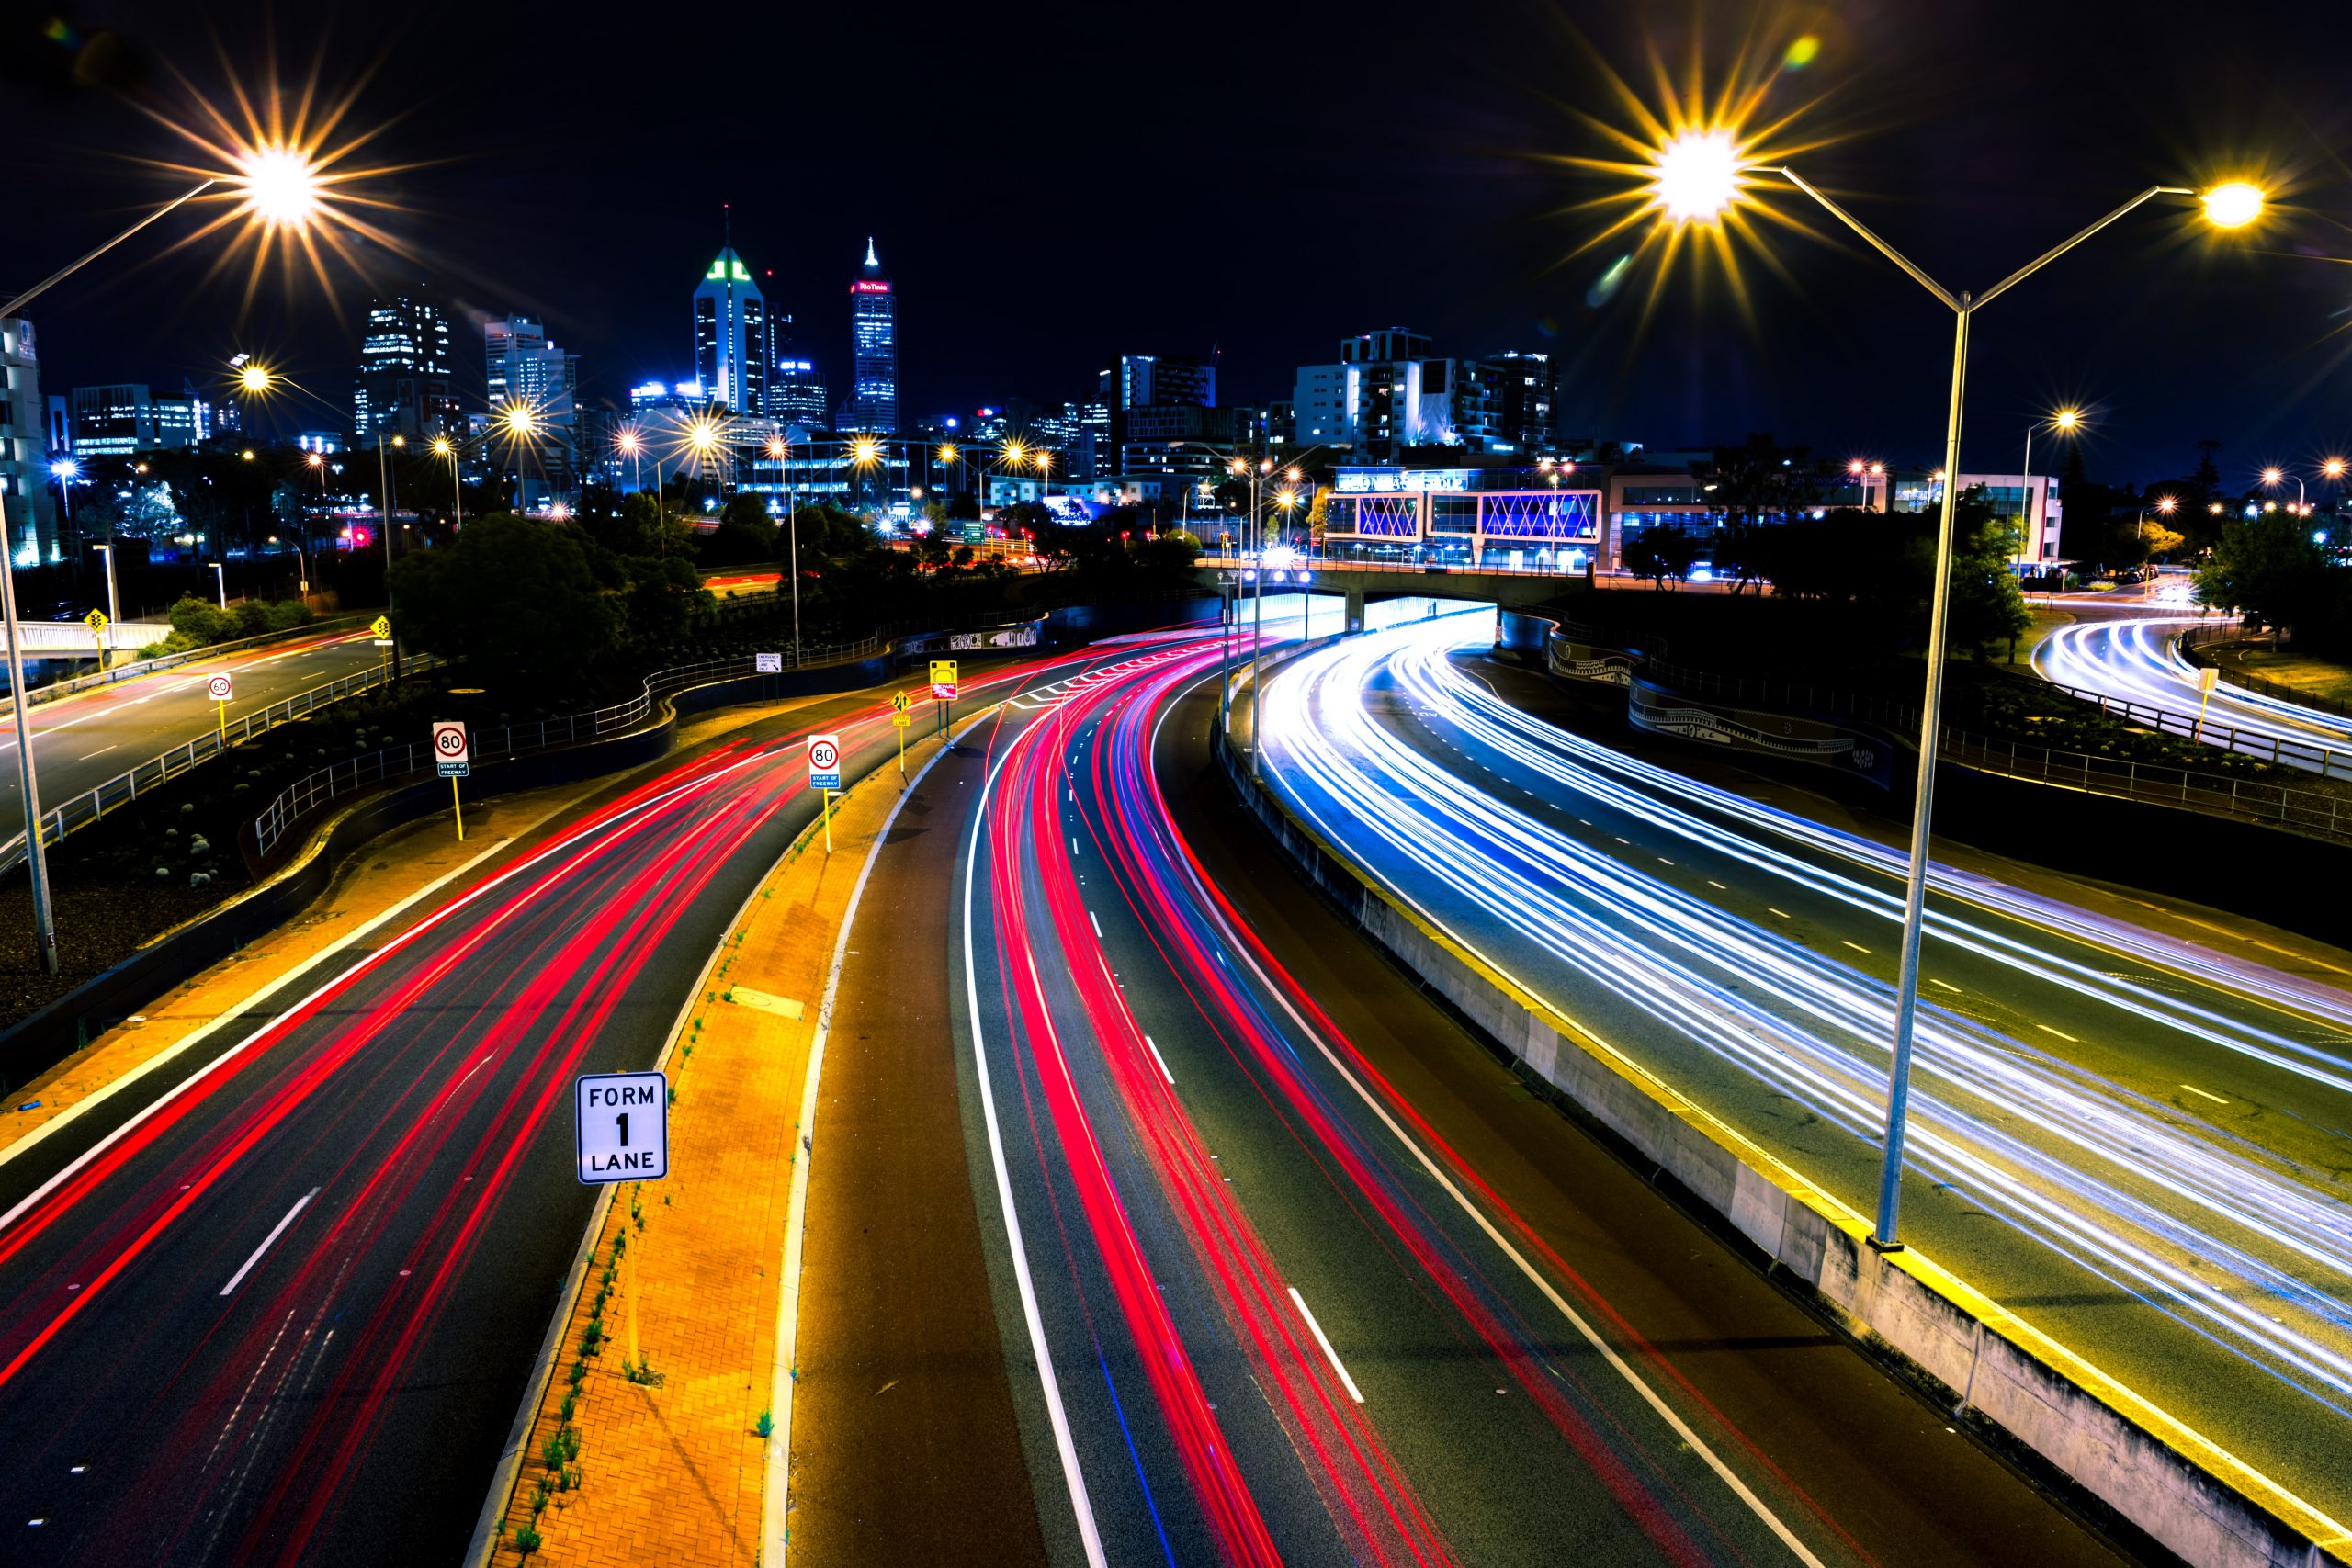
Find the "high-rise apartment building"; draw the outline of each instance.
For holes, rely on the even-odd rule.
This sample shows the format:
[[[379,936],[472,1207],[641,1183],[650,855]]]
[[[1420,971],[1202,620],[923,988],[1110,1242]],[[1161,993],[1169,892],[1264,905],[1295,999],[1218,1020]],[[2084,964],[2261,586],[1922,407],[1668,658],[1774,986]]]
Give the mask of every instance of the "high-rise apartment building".
[[[1343,339],[1340,363],[1299,367],[1292,400],[1291,419],[1299,446],[1345,445],[1361,458],[1386,462],[1407,446],[1452,446],[1484,454],[1541,453],[1552,449],[1557,368],[1545,354],[1508,353],[1478,360],[1432,357],[1430,338],[1397,327]]]
[[[871,237],[860,276],[851,283],[853,368],[851,393],[845,404],[842,429],[890,434],[898,429],[897,357],[893,288],[882,276]]]
[[[56,510],[50,491],[45,401],[40,389],[34,328],[26,318],[12,317],[0,320],[0,377],[5,377],[5,393],[0,395],[0,502],[5,502],[8,539],[17,564],[29,565],[60,558]]]
[[[417,438],[464,428],[453,380],[454,365],[449,308],[429,286],[421,285],[371,299],[366,320],[354,404],[356,430],[363,442],[380,432]]]
[[[707,270],[693,297],[696,377],[710,401],[739,415],[766,412],[771,333],[763,296],[744,263],[730,246],[725,247]]]

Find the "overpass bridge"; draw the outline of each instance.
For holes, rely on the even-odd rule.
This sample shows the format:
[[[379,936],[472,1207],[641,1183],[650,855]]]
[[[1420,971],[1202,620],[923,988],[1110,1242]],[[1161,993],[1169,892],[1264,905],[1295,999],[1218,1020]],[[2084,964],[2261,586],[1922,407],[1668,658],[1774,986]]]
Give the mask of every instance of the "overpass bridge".
[[[108,626],[105,633],[96,634],[82,621],[18,620],[17,628],[19,647],[28,657],[98,659],[102,650],[108,648],[127,653],[167,637],[173,629],[168,623],[121,622]]]
[[[1524,609],[1545,604],[1574,588],[1648,585],[1645,581],[1524,567],[1366,560],[1299,557],[1283,566],[1268,570],[1267,589],[1295,592],[1302,583],[1318,593],[1345,595],[1349,630],[1362,629],[1366,602],[1404,597],[1453,598],[1489,602],[1507,609]],[[1257,565],[1247,557],[1204,555],[1193,568],[1203,584],[1217,589]]]

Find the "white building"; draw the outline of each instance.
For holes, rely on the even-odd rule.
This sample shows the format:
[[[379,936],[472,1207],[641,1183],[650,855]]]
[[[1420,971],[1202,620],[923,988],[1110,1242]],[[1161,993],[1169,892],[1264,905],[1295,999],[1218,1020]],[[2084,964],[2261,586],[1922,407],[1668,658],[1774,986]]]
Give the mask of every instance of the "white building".
[[[50,487],[45,400],[40,389],[33,323],[21,317],[0,319],[0,373],[5,373],[5,396],[0,396],[0,503],[5,503],[9,542],[18,564],[27,565],[60,558],[55,510]]]

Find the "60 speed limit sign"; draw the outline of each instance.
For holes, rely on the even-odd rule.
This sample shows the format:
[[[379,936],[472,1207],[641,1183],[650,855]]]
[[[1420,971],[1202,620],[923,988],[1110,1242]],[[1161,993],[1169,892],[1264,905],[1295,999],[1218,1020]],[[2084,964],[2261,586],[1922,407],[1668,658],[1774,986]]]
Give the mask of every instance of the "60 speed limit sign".
[[[469,773],[469,744],[465,724],[461,721],[435,721],[432,726],[432,741],[438,774],[444,777],[465,777]]]
[[[208,696],[213,701],[224,703],[232,699],[232,682],[231,674],[223,672],[211,674],[207,681]]]

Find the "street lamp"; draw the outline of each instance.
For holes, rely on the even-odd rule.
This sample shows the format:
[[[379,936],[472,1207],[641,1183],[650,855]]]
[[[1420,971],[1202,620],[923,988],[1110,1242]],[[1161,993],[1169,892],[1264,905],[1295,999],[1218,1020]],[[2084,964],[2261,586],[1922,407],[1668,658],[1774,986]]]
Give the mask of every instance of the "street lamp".
[[[303,237],[321,206],[321,169],[309,154],[288,146],[243,147],[231,160],[233,169],[209,175],[59,270],[0,306],[0,320],[17,317],[35,299],[145,228],[219,185],[226,183],[242,196],[237,215],[266,237],[289,231]],[[26,849],[37,945],[45,972],[54,976],[60,968],[25,688],[26,671],[18,626],[14,582],[14,549],[8,532],[4,498],[0,498],[0,620],[5,626],[21,797],[26,821]]]
[[[454,508],[454,526],[462,528],[462,494],[457,446],[445,434],[435,437],[431,446],[434,455],[447,460],[451,468]]]
[[[776,461],[786,490],[787,527],[789,545],[788,570],[790,576],[794,634],[794,663],[797,671],[801,662],[801,629],[799,603],[797,539],[797,508],[791,477],[786,463],[789,454],[789,444],[779,437],[772,437],[768,444],[768,455]]]
[[[1917,1010],[1919,960],[1930,838],[1935,763],[1939,739],[1949,600],[1954,553],[1955,483],[1946,483],[1941,499],[1905,909],[1881,1177],[1872,1246],[1883,1250],[1899,1249],[1900,1186]],[[2158,195],[2198,198],[2209,223],[2233,231],[2254,222],[2265,209],[2265,193],[2251,184],[2234,181],[2200,193],[2185,187],[2152,186],[1979,294],[1951,291],[1939,284],[1789,166],[1772,170],[1906,274],[1953,313],[1955,328],[1943,468],[1958,475],[1970,326],[1977,310]],[[1651,204],[1668,226],[1717,225],[1747,197],[1740,144],[1730,130],[1692,128],[1668,140],[1653,156],[1648,190]]]
[[[2045,428],[2070,436],[2077,431],[2082,422],[2081,411],[2071,406],[2060,409],[2045,419],[2030,423],[2025,433],[2024,463],[2021,480],[2018,558],[2023,558],[2024,547],[2030,535],[2033,506],[2030,463],[2034,435]]]

